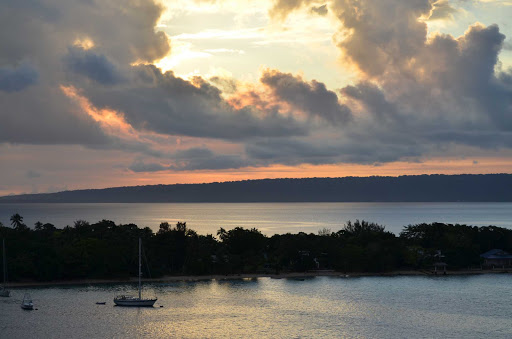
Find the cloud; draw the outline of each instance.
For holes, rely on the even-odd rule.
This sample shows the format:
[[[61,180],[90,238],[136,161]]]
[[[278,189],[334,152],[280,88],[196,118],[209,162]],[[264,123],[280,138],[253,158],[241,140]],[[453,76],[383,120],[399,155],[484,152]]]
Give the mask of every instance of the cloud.
[[[16,92],[21,91],[37,82],[39,75],[36,69],[32,65],[25,63],[17,67],[0,67],[0,91],[9,92]]]
[[[451,5],[448,0],[440,0],[434,3],[434,7],[431,14],[428,19],[429,20],[453,20],[456,13],[458,13],[458,10]]]
[[[164,165],[160,163],[147,163],[141,160],[137,160],[128,168],[134,172],[149,172],[172,171],[185,171],[208,170],[214,170],[237,169],[250,166],[251,164],[245,159],[239,155],[221,154],[216,153],[207,148],[199,147],[196,147],[178,151],[172,156],[172,163]]]
[[[34,170],[28,170],[26,173],[26,177],[30,179],[37,178],[41,177],[41,173],[38,172]]]
[[[85,78],[106,85],[111,85],[119,82],[119,75],[134,62],[151,62],[165,56],[170,49],[169,41],[164,33],[155,31],[155,26],[164,8],[150,0],[133,2],[117,1],[80,1],[57,0],[49,2],[33,0],[29,1],[0,1],[0,43],[2,47],[0,54],[0,100],[2,107],[0,114],[0,142],[39,144],[79,144],[91,147],[112,147],[115,139],[106,134],[96,122],[87,115],[61,91],[61,84],[81,84]],[[72,47],[78,41],[86,41],[94,47],[94,51]]]
[[[419,156],[428,150],[429,146],[414,142],[410,144],[402,143],[394,143],[390,140],[384,140],[380,143],[376,143],[374,138],[369,138],[364,134],[354,134],[349,137],[341,137],[329,139],[318,138],[307,140],[297,138],[264,140],[253,143],[246,146],[247,155],[255,162],[261,165],[281,164],[293,166],[304,164],[311,164],[315,165],[343,163],[373,164],[378,162],[382,163],[396,161],[400,159],[415,158]]]
[[[310,137],[295,137],[257,141],[245,147],[250,158],[268,163],[298,164],[303,163],[380,163],[401,160],[416,161],[421,157],[460,145],[484,149],[510,148],[512,144],[512,82],[511,71],[499,71],[498,58],[505,38],[496,25],[486,26],[474,24],[460,38],[445,34],[427,35],[426,18],[446,18],[456,12],[448,3],[425,0],[409,1],[337,0],[332,3],[332,9],[342,24],[340,31],[336,38],[345,60],[358,68],[361,76],[358,82],[344,87],[339,91],[339,99],[329,107],[343,107],[351,123],[335,123],[327,118],[340,114],[322,116],[336,128],[326,128],[323,133],[313,130]],[[274,71],[263,76],[261,81],[270,88],[278,99],[297,109],[312,112],[334,112],[325,108],[326,100],[309,100],[307,96],[315,93],[314,86],[290,74]],[[294,6],[280,6],[281,9],[295,10],[300,2],[291,2]],[[251,101],[262,100],[261,95]]]
[[[319,4],[319,6],[312,6],[311,11],[317,14],[324,15],[328,12],[327,11],[326,5],[319,1],[311,0],[274,0],[273,6],[269,11],[270,17],[279,20],[284,20],[290,13],[303,7],[310,4]]]
[[[185,79],[155,67],[153,63],[167,55],[171,47],[166,35],[154,29],[164,9],[152,1],[72,1],[56,0],[52,2],[0,2],[0,24],[0,40],[2,47],[0,54],[0,142],[30,144],[79,144],[97,150],[117,150],[132,154],[126,162],[132,172],[220,170],[274,165],[354,163],[373,164],[402,160],[413,161],[463,145],[469,148],[498,149],[512,147],[512,73],[499,68],[499,53],[504,47],[505,37],[497,26],[472,25],[460,38],[445,34],[428,35],[426,20],[445,19],[455,14],[455,8],[447,1],[415,0],[337,0],[331,1],[275,0],[269,13],[275,19],[284,20],[289,13],[298,10],[310,15],[328,14],[339,21],[335,42],[344,63],[357,68],[357,79],[336,91],[328,88],[319,78],[311,79],[276,69],[264,71],[257,82],[249,83],[218,77],[207,79],[196,77]],[[238,32],[216,30],[198,33],[182,32],[201,38],[214,36],[232,39]],[[212,53],[242,53],[236,48],[225,49],[212,45],[207,50]],[[245,34],[260,37],[263,31],[259,27],[246,30]],[[175,141],[179,138],[194,140],[183,146]]]
[[[71,72],[82,75],[98,83],[106,85],[111,85],[116,84],[122,81],[122,76],[119,72],[114,64],[104,55],[95,53],[89,50],[86,50],[82,48],[73,47],[69,47],[68,54],[64,56],[63,61],[67,69]]]
[[[309,83],[305,82],[302,78],[293,76],[292,74],[284,73],[274,70],[266,70],[263,74],[260,80],[263,84],[269,87],[278,98],[286,102],[296,109],[302,110],[311,116],[316,116],[326,120],[328,122],[337,125],[343,125],[350,121],[352,117],[348,107],[339,103],[338,98],[335,92],[329,91],[323,83],[314,80]]]
[[[145,163],[140,160],[136,160],[133,164],[129,166],[129,169],[134,172],[155,172],[168,170],[169,168],[158,163]]]
[[[333,9],[335,14],[342,23],[346,34],[338,43],[338,47],[343,51],[344,55],[357,66],[363,72],[370,76],[380,76],[389,69],[399,67],[404,64],[406,60],[420,51],[425,42],[427,34],[427,25],[417,19],[422,16],[428,16],[432,8],[431,0],[416,0],[412,1],[392,0],[377,1],[369,0],[356,1],[350,0],[338,0],[333,2]]]
[[[28,144],[78,144],[91,146],[96,145],[105,145],[110,143],[112,139],[103,132],[100,127],[90,118],[82,114],[80,108],[66,97],[59,88],[40,84],[31,86],[23,91],[10,93],[0,93],[0,101],[2,105],[0,112],[0,142]]]
[[[311,10],[312,12],[317,14],[323,16],[327,15],[328,12],[327,5],[326,4],[319,6],[315,6],[311,7]]]
[[[463,36],[457,38],[446,34],[436,34],[428,39],[426,26],[420,19],[433,9],[429,1],[418,1],[404,2],[391,0],[379,2],[366,0],[355,2],[341,0],[335,2],[334,8],[339,19],[350,32],[338,45],[348,60],[357,66],[365,77],[364,81],[341,89],[341,100],[359,116],[352,125],[348,135],[367,131],[367,135],[376,145],[385,144],[394,149],[393,145],[410,143],[410,148],[417,148],[411,154],[426,154],[433,150],[459,144],[482,148],[509,148],[512,141],[512,87],[507,81],[509,74],[497,70],[498,55],[502,48],[505,37],[496,25],[485,27],[479,24],[472,25]],[[397,156],[406,156],[402,147],[396,147]],[[418,148],[418,142],[425,146]],[[381,6],[391,6],[388,10]]]
[[[283,116],[275,112],[261,112],[251,107],[235,109],[224,100],[219,89],[211,85],[200,77],[196,77],[190,82],[177,77],[170,71],[163,74],[158,68],[148,65],[142,65],[132,68],[130,73],[131,83],[123,84],[122,88],[98,88],[94,86],[84,86],[84,94],[98,107],[111,107],[123,112],[126,119],[131,125],[138,129],[148,129],[164,134],[211,138],[230,140],[242,140],[255,137],[279,137],[293,135],[304,135],[308,133],[309,127],[297,121],[292,117]]]

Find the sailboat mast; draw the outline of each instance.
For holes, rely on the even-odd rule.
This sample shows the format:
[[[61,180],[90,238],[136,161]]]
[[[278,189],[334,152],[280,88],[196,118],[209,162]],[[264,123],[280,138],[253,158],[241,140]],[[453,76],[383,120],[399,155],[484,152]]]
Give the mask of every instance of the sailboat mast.
[[[6,281],[6,263],[5,246],[5,239],[2,239],[3,257],[3,281],[5,287]]]
[[[139,282],[138,280],[139,287],[138,285],[139,293],[139,299],[141,299],[141,277],[142,273],[141,266],[142,266],[141,259],[141,238],[139,238]]]

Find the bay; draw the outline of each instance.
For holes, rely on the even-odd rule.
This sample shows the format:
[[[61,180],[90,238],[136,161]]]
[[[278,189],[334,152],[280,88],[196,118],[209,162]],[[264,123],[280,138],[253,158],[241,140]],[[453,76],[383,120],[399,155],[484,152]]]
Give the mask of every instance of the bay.
[[[154,308],[125,308],[113,306],[112,298],[119,293],[136,293],[136,285],[118,284],[28,288],[14,288],[10,298],[0,298],[0,338],[221,338],[415,338],[512,338],[512,274],[490,274],[477,276],[449,276],[443,277],[419,276],[377,277],[316,277],[303,280],[259,278],[247,280],[211,280],[199,282],[146,283],[144,293],[159,296]],[[24,293],[31,293],[37,311],[23,311],[19,305]],[[95,305],[99,301],[105,301],[107,305]]]
[[[0,204],[0,221],[5,225],[10,225],[10,216],[17,212],[24,217],[24,223],[32,227],[36,221],[49,222],[60,228],[70,225],[80,219],[93,223],[105,219],[111,220],[117,223],[133,223],[141,227],[150,227],[153,231],[157,231],[160,223],[166,221],[174,225],[177,221],[186,222],[188,227],[202,234],[215,234],[220,227],[231,229],[235,227],[256,228],[268,235],[285,233],[310,232],[316,233],[320,229],[327,228],[333,231],[339,231],[348,220],[362,219],[385,225],[387,230],[397,234],[407,225],[425,222],[429,223],[434,222],[455,223],[479,226],[493,225],[512,229],[512,203],[71,203],[37,204]]]

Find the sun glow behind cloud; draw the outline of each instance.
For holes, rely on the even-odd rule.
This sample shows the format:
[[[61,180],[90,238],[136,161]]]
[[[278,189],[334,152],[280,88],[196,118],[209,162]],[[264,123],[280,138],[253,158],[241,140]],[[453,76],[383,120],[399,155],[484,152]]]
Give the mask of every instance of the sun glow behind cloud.
[[[177,75],[186,76],[193,74],[210,74],[212,69],[226,69],[237,79],[255,82],[262,66],[293,73],[302,72],[309,78],[320,78],[334,88],[342,86],[355,76],[338,64],[339,52],[332,41],[335,30],[334,18],[330,16],[311,15],[307,10],[291,14],[284,23],[269,19],[268,11],[273,5],[272,1],[204,1],[199,2],[187,1],[170,1],[164,3],[167,9],[160,22],[164,31],[169,35],[173,47],[171,53],[156,65],[164,70],[173,70]]]
[[[128,123],[126,121],[121,113],[110,109],[98,109],[93,106],[88,99],[81,95],[80,96],[79,90],[72,86],[65,86],[61,85],[62,92],[71,99],[77,102],[83,111],[100,124],[101,127],[110,135],[129,140],[137,140],[141,139],[140,133],[138,132]]]

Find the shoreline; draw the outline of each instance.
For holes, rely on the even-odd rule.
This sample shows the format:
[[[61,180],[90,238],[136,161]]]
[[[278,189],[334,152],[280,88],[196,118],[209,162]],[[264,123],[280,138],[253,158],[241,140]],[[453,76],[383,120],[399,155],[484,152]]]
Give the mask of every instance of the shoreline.
[[[409,276],[430,276],[434,277],[453,276],[469,276],[487,274],[512,274],[512,270],[502,269],[496,270],[470,270],[448,271],[444,274],[439,270],[436,275],[433,270],[403,270],[378,273],[368,272],[356,272],[346,273],[329,270],[324,270],[304,272],[290,272],[278,274],[257,273],[219,275],[193,275],[165,276],[158,278],[147,278],[141,280],[146,283],[162,283],[185,282],[197,282],[202,281],[252,279],[262,278],[281,279],[298,279],[320,277],[334,277],[347,278],[370,277],[386,277]],[[125,284],[137,283],[138,279],[135,276],[127,279],[91,279],[69,280],[40,282],[36,281],[14,282],[6,284],[10,288],[39,287],[51,287],[81,285],[118,284]]]

